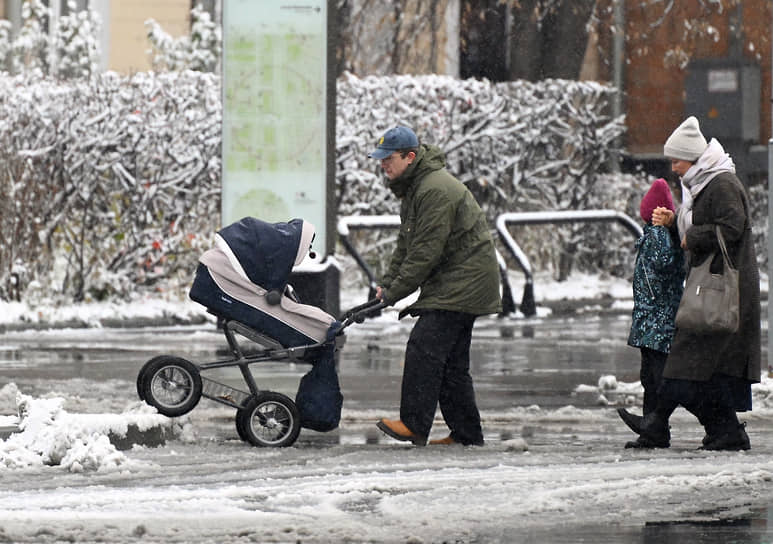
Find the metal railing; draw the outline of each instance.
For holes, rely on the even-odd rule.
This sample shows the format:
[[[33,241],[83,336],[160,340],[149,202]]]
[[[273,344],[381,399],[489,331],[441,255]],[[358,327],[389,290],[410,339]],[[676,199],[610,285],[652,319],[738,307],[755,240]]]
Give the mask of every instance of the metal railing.
[[[533,289],[533,276],[532,269],[527,256],[513,238],[508,229],[508,225],[520,225],[551,224],[577,222],[618,222],[628,229],[637,238],[641,236],[643,231],[640,225],[629,216],[623,213],[611,210],[585,210],[581,211],[554,211],[505,213],[497,217],[496,228],[501,240],[523,271],[526,278],[520,309],[525,316],[532,316],[536,314],[536,306]]]
[[[527,318],[536,314],[533,286],[533,272],[528,258],[509,232],[508,226],[515,225],[553,224],[575,222],[618,222],[638,238],[642,233],[642,228],[638,223],[624,213],[608,210],[586,210],[582,211],[556,211],[505,213],[497,217],[496,229],[501,240],[524,273],[526,281],[523,295],[519,308]],[[351,229],[395,229],[400,227],[400,215],[380,215],[366,216],[344,216],[339,218],[337,225],[339,240],[368,278],[369,290],[369,300],[375,296],[378,281],[372,270],[352,244],[349,238]],[[497,258],[502,283],[503,315],[513,313],[517,309],[509,283],[506,261],[497,250]]]
[[[337,226],[339,239],[344,247],[368,278],[369,288],[368,299],[374,298],[377,286],[378,287],[375,275],[370,267],[352,244],[349,238],[351,229],[383,229],[388,228],[395,229],[400,227],[400,215],[377,215],[365,216],[344,216],[339,218]],[[496,255],[503,287],[503,315],[515,312],[515,308],[507,277],[506,261],[498,251]]]
[[[376,289],[378,287],[375,275],[370,267],[351,243],[349,237],[351,229],[379,229],[389,228],[394,229],[400,227],[400,219],[399,215],[375,215],[371,216],[344,216],[339,218],[337,225],[339,239],[344,247],[367,276],[369,288],[368,299],[369,300],[375,297]]]

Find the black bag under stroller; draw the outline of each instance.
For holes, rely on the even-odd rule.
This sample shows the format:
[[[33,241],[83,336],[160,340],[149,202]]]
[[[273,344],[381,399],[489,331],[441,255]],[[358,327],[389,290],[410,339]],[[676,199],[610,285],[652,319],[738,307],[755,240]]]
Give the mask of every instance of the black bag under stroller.
[[[303,304],[296,300],[287,282],[294,266],[298,266],[308,253],[314,236],[314,226],[300,218],[286,223],[268,223],[255,218],[247,217],[220,230],[215,236],[215,246],[201,256],[189,296],[219,318],[233,357],[226,360],[195,364],[178,357],[163,355],[149,360],[138,374],[137,387],[139,397],[170,417],[182,415],[195,407],[201,396],[237,408],[236,429],[242,439],[258,446],[289,446],[297,439],[301,426],[320,431],[329,431],[339,426],[342,398],[335,364],[337,351],[343,344],[343,330],[353,322],[361,321],[368,311],[382,304],[374,300],[352,310],[339,321],[317,307]],[[249,368],[250,364],[280,360],[313,364],[310,372],[302,378],[295,402],[283,394],[259,389]],[[238,366],[250,391],[243,391],[201,376],[202,370]],[[259,345],[260,351],[245,354],[237,341],[236,333]]]

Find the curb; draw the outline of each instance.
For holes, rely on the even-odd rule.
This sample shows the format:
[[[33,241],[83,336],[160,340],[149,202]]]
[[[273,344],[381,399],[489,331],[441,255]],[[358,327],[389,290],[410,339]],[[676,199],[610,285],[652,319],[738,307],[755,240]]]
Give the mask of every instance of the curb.
[[[47,322],[38,322],[24,321],[13,323],[0,323],[0,334],[11,332],[16,332],[33,330],[37,331],[69,329],[88,329],[100,327],[105,328],[138,328],[168,326],[193,325],[205,324],[211,322],[203,315],[183,318],[179,316],[144,317],[124,318],[110,318],[89,322],[79,319],[72,319],[63,321]]]

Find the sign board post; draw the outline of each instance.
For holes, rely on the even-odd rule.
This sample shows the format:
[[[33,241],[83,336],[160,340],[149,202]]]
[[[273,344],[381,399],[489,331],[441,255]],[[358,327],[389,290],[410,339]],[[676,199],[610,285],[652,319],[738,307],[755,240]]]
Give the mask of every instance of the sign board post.
[[[334,39],[331,22],[331,0],[224,0],[223,17],[222,225],[227,225],[248,215],[272,223],[301,217],[315,226],[316,236],[313,246],[318,256],[303,276],[305,282],[313,281],[315,271],[331,280],[324,264],[335,248],[335,211],[334,207],[335,175],[335,88]],[[337,311],[337,269],[335,269],[336,300],[302,301]],[[329,286],[310,286],[310,293],[332,292]]]

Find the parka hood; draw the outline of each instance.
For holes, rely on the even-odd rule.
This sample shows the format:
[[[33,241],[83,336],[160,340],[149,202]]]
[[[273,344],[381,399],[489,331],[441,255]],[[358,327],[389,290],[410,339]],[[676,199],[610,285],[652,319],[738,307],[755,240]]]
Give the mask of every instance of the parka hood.
[[[402,175],[392,180],[387,180],[387,185],[398,198],[403,198],[407,193],[417,179],[420,179],[430,172],[442,169],[446,164],[445,155],[438,147],[426,144],[422,144],[419,149],[413,162],[405,171]]]

